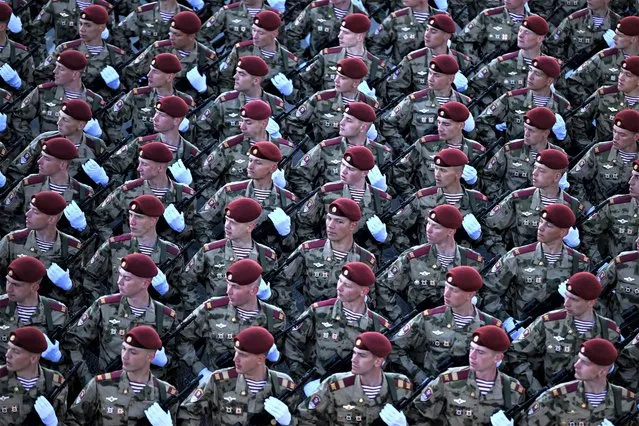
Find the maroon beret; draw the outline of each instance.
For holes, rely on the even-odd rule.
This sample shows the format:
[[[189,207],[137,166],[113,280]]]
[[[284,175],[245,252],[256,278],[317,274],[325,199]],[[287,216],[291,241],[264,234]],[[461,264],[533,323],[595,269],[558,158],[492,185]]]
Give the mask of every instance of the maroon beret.
[[[252,326],[244,329],[237,334],[234,338],[234,346],[239,350],[256,355],[260,355],[268,353],[274,343],[274,339],[270,332],[264,328],[259,326]]]
[[[452,229],[457,229],[461,227],[463,219],[461,214],[457,207],[447,204],[442,204],[433,208],[430,212],[428,217],[432,220],[441,225],[447,228]]]
[[[251,100],[244,105],[240,110],[240,115],[243,117],[255,120],[267,120],[270,116],[272,112],[271,108],[268,103],[261,100]]]
[[[361,262],[357,262],[349,262],[344,265],[341,270],[341,274],[348,279],[356,283],[357,285],[365,287],[370,287],[375,283],[376,279],[375,275],[372,270],[367,264]]]
[[[163,112],[174,118],[181,118],[186,116],[188,112],[189,108],[185,101],[181,98],[177,96],[165,96],[157,101],[155,106],[156,110]]]
[[[568,168],[569,162],[567,154],[559,150],[555,149],[544,149],[538,153],[535,161],[553,170],[563,170]]]
[[[161,53],[157,54],[151,62],[151,66],[152,66],[162,72],[167,73],[177,73],[181,71],[182,67],[180,62],[178,58],[175,54],[169,53]]]
[[[540,216],[545,220],[551,223],[560,228],[569,228],[575,225],[576,219],[574,214],[571,209],[567,205],[556,203],[547,206],[541,211]]]
[[[53,216],[62,213],[66,207],[66,201],[63,196],[55,192],[51,191],[42,191],[32,196],[30,201],[32,205],[45,214]]]
[[[454,34],[456,32],[456,28],[454,20],[447,14],[440,13],[431,16],[427,24],[432,27],[440,30],[450,34]]]
[[[260,277],[264,269],[256,261],[249,259],[242,259],[232,264],[226,271],[226,278],[227,280],[242,286],[255,283]]]
[[[237,67],[242,69],[252,76],[256,76],[263,77],[267,75],[269,71],[269,67],[267,63],[262,58],[255,56],[248,55],[250,56],[244,56],[238,59]]]
[[[483,279],[479,272],[470,266],[457,266],[449,270],[446,275],[446,282],[451,285],[460,289],[466,292],[471,292],[479,290],[483,284]]]
[[[639,16],[628,16],[621,19],[616,26],[616,30],[627,36],[639,36]]]
[[[74,71],[81,71],[85,69],[88,64],[88,61],[84,54],[76,50],[70,50],[72,49],[64,51],[57,56],[57,62],[58,62],[67,68]]]
[[[429,68],[433,71],[448,75],[456,74],[459,68],[457,61],[453,56],[445,54],[440,54],[432,59],[429,64]]]
[[[147,255],[140,253],[132,253],[125,256],[121,259],[120,266],[126,271],[140,278],[152,278],[156,276],[158,272],[158,269],[153,260]]]
[[[249,154],[262,159],[275,162],[279,162],[282,158],[281,152],[278,146],[272,142],[264,141],[256,142],[249,150]]]
[[[440,151],[435,155],[434,159],[435,165],[442,167],[448,167],[463,166],[469,163],[468,158],[464,152],[459,149],[455,148],[445,148]]]
[[[349,102],[344,109],[344,113],[352,116],[359,120],[364,122],[371,123],[375,121],[377,117],[374,109],[369,105],[363,102]]]
[[[581,344],[580,353],[587,357],[592,362],[601,366],[607,366],[611,365],[616,361],[618,353],[614,345],[608,340],[600,338],[593,338]]]
[[[43,144],[42,151],[47,154],[58,159],[63,160],[70,160],[74,159],[78,157],[78,150],[74,144],[68,139],[63,137],[57,137],[47,140]]]
[[[132,346],[144,349],[153,350],[158,350],[162,348],[162,342],[160,336],[154,328],[147,325],[140,325],[129,330],[124,339],[126,343]]]
[[[635,133],[639,133],[639,112],[631,109],[626,109],[617,113],[614,118],[614,124],[619,127],[623,129],[628,130]]]
[[[43,333],[38,328],[31,326],[27,326],[18,328],[11,332],[9,338],[9,342],[29,352],[36,354],[40,354],[47,349],[47,343]]]
[[[345,28],[354,33],[365,33],[369,31],[371,25],[371,21],[365,14],[359,13],[353,13],[344,17],[342,21],[341,26]]]
[[[528,29],[538,35],[542,36],[546,36],[549,30],[548,22],[543,18],[537,15],[530,15],[523,20],[522,26]]]
[[[6,3],[0,3],[0,22],[8,22],[10,19],[13,12],[11,7]]]
[[[230,218],[240,223],[247,223],[256,220],[260,215],[262,211],[261,205],[255,200],[251,198],[242,197],[238,197],[228,204],[225,209],[225,215]]]
[[[459,102],[455,101],[450,101],[443,104],[438,110],[438,116],[444,118],[450,119],[456,122],[465,122],[470,115],[468,108],[463,104]]]
[[[280,16],[276,12],[269,10],[263,10],[256,14],[253,19],[253,23],[258,27],[263,29],[267,31],[273,31],[278,30],[282,22]]]
[[[145,159],[153,161],[160,163],[168,163],[173,161],[173,154],[166,144],[159,142],[150,142],[140,147],[139,157]]]
[[[61,109],[61,111],[65,113],[74,119],[82,121],[88,121],[92,119],[92,112],[91,108],[87,102],[83,100],[79,99],[71,99],[63,102]]]
[[[183,11],[176,14],[173,18],[171,22],[170,26],[186,34],[194,34],[198,32],[201,26],[201,21],[197,14],[191,11]]]
[[[555,78],[559,76],[561,72],[561,68],[559,63],[557,59],[553,57],[547,56],[539,56],[533,59],[531,66],[540,70],[545,73],[548,77]]]
[[[108,20],[108,13],[105,7],[95,4],[91,4],[83,9],[80,15],[80,19],[87,20],[99,25],[107,24]]]
[[[159,217],[163,215],[165,209],[163,203],[155,196],[151,194],[144,194],[146,195],[141,195],[132,200],[129,204],[129,210],[146,216],[153,217]]]
[[[363,79],[368,73],[368,67],[364,61],[360,58],[354,57],[341,59],[337,64],[337,72],[343,75],[348,78],[355,79]]]
[[[598,298],[602,290],[602,286],[596,276],[589,272],[579,272],[569,277],[567,284],[566,289],[575,295],[585,300],[594,300]]]
[[[359,335],[356,340],[354,346],[359,349],[368,351],[377,357],[384,358],[390,354],[392,350],[391,344],[388,338],[379,332],[371,331],[369,332],[365,332]]]
[[[344,154],[343,158],[346,162],[359,170],[363,171],[367,171],[373,169],[375,165],[375,159],[370,149],[364,146],[353,146],[348,148]]]
[[[42,279],[46,273],[46,269],[43,263],[37,258],[30,256],[22,256],[13,260],[9,265],[7,275],[15,280],[30,283],[34,283]]]
[[[525,113],[524,118],[524,122],[529,125],[542,130],[549,130],[553,127],[556,122],[556,117],[553,111],[546,107],[536,107]]]
[[[630,56],[623,60],[621,65],[624,69],[629,71],[630,72],[635,75],[639,75],[639,56]]]
[[[345,198],[338,198],[329,205],[328,213],[338,216],[345,217],[351,221],[356,222],[361,219],[361,210],[359,206],[356,202],[351,199]]]
[[[472,335],[472,341],[476,344],[498,352],[506,352],[510,345],[510,339],[504,330],[500,327],[493,325],[486,325],[476,329]]]

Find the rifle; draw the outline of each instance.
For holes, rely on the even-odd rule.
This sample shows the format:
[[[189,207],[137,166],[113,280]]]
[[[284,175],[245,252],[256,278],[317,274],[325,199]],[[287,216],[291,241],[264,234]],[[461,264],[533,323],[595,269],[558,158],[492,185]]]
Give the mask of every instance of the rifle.
[[[82,201],[78,206],[82,211],[86,210],[91,204],[92,202],[96,200],[108,190],[112,187],[114,181],[112,181],[106,185],[102,187],[90,197]]]
[[[607,43],[602,39],[595,44],[594,48],[587,50],[585,49],[577,53],[567,60],[561,67],[562,71],[566,69],[575,69],[588,59],[598,52],[608,47]]]
[[[416,194],[413,194],[401,203],[398,207],[393,210],[390,210],[385,212],[379,217],[382,222],[384,222],[392,217],[400,211],[407,206],[416,198]]]
[[[190,198],[184,198],[177,203],[175,203],[175,207],[178,211],[182,212],[186,208],[202,194],[206,190],[219,180],[219,178],[215,180],[202,185]]]
[[[4,113],[10,111],[23,100],[35,89],[31,90],[26,90],[22,93],[14,100],[9,103],[4,104],[0,108],[0,112]]]
[[[380,83],[384,81],[400,68],[400,64],[396,65],[395,65],[388,71],[383,75],[373,80],[369,83],[369,87],[371,87],[371,88],[376,86]]]
[[[379,118],[386,114],[389,110],[393,108],[403,100],[406,97],[402,95],[398,95],[398,96],[389,101],[384,107],[380,108],[375,111],[377,117]]]
[[[479,102],[482,99],[486,96],[493,90],[497,87],[498,83],[497,81],[496,81],[492,83],[477,96],[471,101],[467,107],[470,110],[476,106]]]
[[[295,145],[295,146],[292,152],[291,152],[286,156],[282,158],[278,164],[278,169],[283,169],[292,161],[295,154],[301,150],[307,141],[312,141],[309,135],[307,133],[302,140],[302,141]]]
[[[600,203],[596,206],[595,206],[593,210],[589,212],[578,220],[576,222],[574,226],[576,228],[580,226],[585,222],[591,217],[593,216],[602,209],[609,204],[609,201],[610,200],[606,199]]]
[[[489,63],[494,59],[500,56],[515,50],[517,47],[517,40],[506,49],[500,51],[496,51],[489,55],[483,60],[470,67],[465,73],[470,76],[482,66],[485,64]]]
[[[204,375],[199,375],[194,379],[189,382],[177,395],[173,395],[163,401],[159,404],[162,410],[169,411],[174,405],[178,405],[188,397],[193,390],[198,387],[199,381]],[[136,426],[151,426],[151,424],[146,416],[141,418],[136,422]]]
[[[80,259],[82,254],[86,251],[93,241],[97,239],[98,235],[97,233],[93,233],[91,236],[81,243],[81,246],[79,250],[73,254],[69,254],[60,262],[59,266],[64,269],[71,268],[72,265]]]
[[[495,148],[501,145],[504,141],[504,137],[502,136],[493,143],[487,146],[485,151],[481,154],[473,159],[469,164],[470,166],[474,167],[478,166],[481,162],[491,154],[494,149]]]
[[[275,270],[271,271],[263,276],[264,281],[269,282],[278,275],[286,269],[299,255],[299,251],[298,254],[289,256],[283,264]]]
[[[49,339],[53,342],[56,340],[60,340],[63,335],[64,335],[71,325],[75,324],[76,322],[87,308],[86,305],[79,309],[69,318],[67,322],[61,325],[56,327],[52,332],[48,334]]]
[[[175,257],[166,259],[158,265],[157,264],[158,269],[164,272],[168,271],[172,268],[174,263],[184,255],[187,251],[195,242],[194,238],[181,248]]]
[[[415,149],[416,145],[417,144],[413,143],[400,152],[398,156],[393,159],[386,161],[380,168],[380,172],[384,173],[390,168],[394,167],[404,157]],[[423,134],[425,136],[437,133],[437,125],[433,124],[426,128]],[[397,99],[396,97],[389,105]]]
[[[206,98],[193,109],[189,111],[185,117],[185,118],[189,119],[200,111],[210,102],[214,100],[218,95],[214,94]]]

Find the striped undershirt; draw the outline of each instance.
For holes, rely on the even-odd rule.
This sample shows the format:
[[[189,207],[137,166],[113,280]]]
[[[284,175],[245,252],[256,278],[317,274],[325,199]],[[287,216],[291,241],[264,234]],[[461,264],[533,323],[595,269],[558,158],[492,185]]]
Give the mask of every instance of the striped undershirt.
[[[346,53],[346,58],[362,58],[363,60],[363,55],[357,55],[348,51]]]
[[[594,25],[595,29],[596,28],[600,27],[603,23],[604,21],[604,17],[602,17],[592,16],[592,21]]]
[[[232,243],[232,248],[234,255],[238,261],[242,259],[247,258],[252,250],[252,247],[237,247],[233,244]]]
[[[495,381],[481,380],[483,379],[476,378],[476,383],[478,388],[480,392],[480,394],[485,395],[491,391],[494,385]]]
[[[547,105],[550,99],[550,96],[546,96],[534,95],[533,93],[533,101],[536,107],[541,107]]]
[[[592,407],[596,407],[602,403],[605,399],[607,394],[607,391],[606,391],[599,393],[595,393],[585,392],[585,395],[588,402]]]
[[[335,14],[339,21],[340,21],[345,17],[348,12],[348,10],[342,9],[336,8],[338,7],[333,7],[333,10]]]
[[[130,385],[134,393],[138,393],[143,390],[146,385],[146,383],[142,383],[133,381],[129,381]]]
[[[580,320],[575,318],[574,321],[575,327],[578,331],[579,333],[584,334],[592,329],[594,325],[594,321],[586,321]]]
[[[628,152],[622,151],[620,150],[619,152],[621,160],[624,163],[629,163],[634,161],[637,157],[637,153],[635,152]]]
[[[630,56],[628,53],[624,52],[623,51],[624,58],[628,58],[628,56]]]
[[[625,99],[628,104],[628,105],[633,106],[639,100],[639,96],[633,96],[625,95]]]
[[[450,101],[450,97],[440,96],[436,96],[436,100],[437,102],[440,106]]]
[[[343,106],[345,106],[350,103],[355,101],[357,100],[353,98],[349,98],[345,96],[342,96],[342,102]]]
[[[351,310],[344,308],[343,309],[344,313],[348,322],[357,322],[362,318],[363,314],[364,313],[357,313]]]
[[[29,323],[30,322],[30,318],[36,313],[37,307],[38,306],[25,306],[17,304],[17,310],[19,322],[25,323]]]
[[[37,237],[36,238],[36,242],[40,251],[45,252],[49,250],[53,247],[54,243],[54,241],[50,242],[49,241],[45,241]]]
[[[472,322],[474,318],[472,315],[468,316],[464,316],[453,312],[454,321],[456,325],[457,328],[462,328],[466,326]]]
[[[241,320],[246,321],[248,321],[254,318],[258,315],[259,311],[255,310],[256,311],[242,309],[238,307],[237,312]]]
[[[189,55],[193,51],[189,50],[178,49],[178,52],[181,57],[185,57]]]
[[[35,387],[39,379],[39,375],[33,378],[28,379],[20,377],[21,376],[16,376],[19,382],[20,382],[24,389],[28,391],[34,387]]]
[[[437,255],[437,261],[442,267],[446,268],[452,263],[454,259],[454,255],[447,255],[439,253]]]
[[[88,6],[92,4],[92,2],[88,1],[90,2],[79,0],[77,1],[76,2],[77,6],[81,9],[79,10],[83,10]]]
[[[152,256],[151,255],[153,251],[153,246],[149,246],[140,244],[139,247],[139,252],[148,256]]]
[[[378,396],[381,391],[382,384],[381,386],[381,384],[377,386],[369,386],[365,385],[361,385],[362,390],[366,396],[370,399],[374,399]]]
[[[508,12],[510,19],[516,23],[521,23],[523,20],[525,16],[525,14],[524,13],[520,14],[517,14],[513,12]]]
[[[163,142],[169,149],[169,150],[173,153],[177,152],[178,148],[178,146],[175,146],[171,144]]]
[[[461,200],[463,196],[463,193],[454,194],[444,193],[445,199],[446,199],[446,203],[449,204],[453,205],[454,204],[458,204]]]
[[[455,144],[447,143],[447,147],[452,148],[459,149],[461,150],[462,145],[460,144]]]
[[[524,63],[528,66],[530,66],[532,62],[532,58],[528,58],[524,56],[523,59]]]
[[[140,317],[143,315],[144,315],[148,308],[148,306],[144,308],[140,308],[132,306],[130,306],[132,313],[135,317]]]
[[[247,103],[254,100],[261,100],[261,98],[259,97],[253,97],[246,95],[245,94],[246,103]]]
[[[267,199],[271,192],[271,190],[269,189],[259,189],[255,188],[254,191],[254,195],[256,200],[261,203],[265,200]]]
[[[541,195],[541,201],[544,207],[558,202],[558,198],[556,197],[551,197],[543,195]]]
[[[351,198],[357,203],[358,203],[362,200],[365,193],[365,189],[357,189],[350,186],[349,187],[349,191],[351,195]]]
[[[160,12],[161,20],[164,22],[168,22],[173,18],[176,13],[174,12],[167,12],[160,10]]]
[[[81,92],[76,92],[68,90],[65,89],[64,92],[65,98],[68,99],[79,99],[81,95]]]
[[[260,8],[255,8],[247,7],[247,10],[249,14],[251,17],[255,17],[261,10]]]
[[[344,260],[348,254],[348,252],[336,250],[337,249],[333,249],[333,255],[334,257],[338,262]]]
[[[154,187],[151,188],[153,195],[154,195],[159,198],[162,199],[168,191],[168,187],[162,188],[152,188]]]
[[[86,47],[87,49],[91,54],[93,56],[98,55],[103,51],[104,47],[103,45],[88,45],[87,43]]]
[[[274,51],[262,49],[260,47],[260,52],[263,57],[267,59],[271,59],[275,57],[276,52]]]
[[[253,380],[246,378],[245,378],[249,391],[252,394],[256,394],[262,390],[266,385],[266,380]]]
[[[416,21],[421,24],[425,22],[428,18],[429,17],[429,13],[427,12],[419,12],[413,11],[413,15],[414,15]]]
[[[52,183],[53,182],[49,182],[49,189],[54,192],[59,193],[57,194],[63,195],[66,190],[67,190],[68,186],[68,184],[61,185]]]
[[[530,156],[532,160],[535,160],[538,154],[536,151],[531,150],[530,152]]]
[[[558,254],[552,253],[544,253],[544,255],[546,259],[549,263],[555,263],[560,260],[561,254],[562,253],[556,253]]]

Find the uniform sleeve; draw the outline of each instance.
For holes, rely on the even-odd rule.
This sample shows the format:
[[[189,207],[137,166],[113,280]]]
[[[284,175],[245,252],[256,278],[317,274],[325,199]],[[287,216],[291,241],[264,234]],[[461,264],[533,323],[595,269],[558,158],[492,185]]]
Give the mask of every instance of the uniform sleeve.
[[[98,417],[100,408],[100,401],[98,400],[96,379],[92,378],[89,382],[82,390],[68,410],[64,424],[70,426],[81,426],[91,424]]]
[[[483,50],[476,47],[482,45],[485,39],[487,33],[484,24],[483,13],[480,13],[468,24],[466,26],[460,34],[456,35],[456,41],[455,45],[456,49],[471,57],[476,57]]]
[[[495,125],[506,122],[508,114],[508,104],[506,98],[508,94],[506,93],[501,96],[487,107],[476,119],[476,131],[478,135],[478,140],[488,141],[497,140],[497,135]]]
[[[138,79],[148,71],[150,63],[154,56],[153,51],[156,47],[152,44],[139,54],[134,61],[125,67],[122,71],[122,81],[125,86],[130,88],[138,86]]]
[[[111,226],[111,222],[120,217],[122,217],[123,212],[125,211],[122,200],[124,195],[121,188],[117,188],[95,209],[93,216],[93,220],[102,240],[105,241],[112,234],[113,230]]]
[[[199,147],[207,145],[213,141],[219,139],[220,135],[220,129],[223,125],[223,117],[221,113],[221,98],[219,97],[208,104],[200,111],[200,115],[194,120],[193,127],[192,136],[190,140],[197,141]]]
[[[316,230],[319,223],[324,219],[325,215],[324,201],[322,198],[320,193],[316,193],[310,200],[308,200],[302,208],[298,210],[295,217],[297,237],[297,241],[306,241],[312,239],[317,235]]]
[[[423,314],[419,313],[412,319],[392,338],[393,350],[390,357],[391,361],[400,366],[415,383],[421,383],[427,376],[422,366],[415,362],[416,355],[425,351],[427,346],[427,341],[423,333],[425,326],[423,323]]]
[[[316,103],[314,95],[308,99],[294,112],[288,115],[281,127],[287,134],[287,138],[296,141],[301,141],[306,134],[306,128],[314,114]]]
[[[601,254],[599,252],[598,247],[598,243],[601,237],[608,235],[608,231],[611,230],[613,224],[611,219],[610,209],[609,205],[607,205],[593,214],[586,220],[582,223],[583,237],[583,242],[582,247],[586,250],[585,254],[592,259],[593,263],[602,260]]]
[[[421,143],[417,140],[414,144],[414,148],[403,157],[400,161],[396,163],[392,169],[393,175],[393,185],[397,192],[405,196],[409,196],[421,188],[417,188],[414,184],[415,180],[415,174],[421,166],[424,166],[428,161],[422,157]]]
[[[510,194],[502,201],[490,211],[484,220],[486,233],[484,240],[486,246],[493,254],[501,255],[505,253],[504,237],[503,236],[504,232],[513,228],[516,224],[516,210],[513,199],[512,194]]]
[[[367,47],[371,53],[377,56],[383,56],[384,52],[389,46],[393,44],[396,38],[396,34],[393,25],[393,16],[387,16],[382,22],[382,24],[378,27],[373,36],[367,38]]]
[[[560,415],[563,411],[563,407],[554,407],[555,403],[555,399],[550,391],[546,391],[538,398],[524,415],[522,419],[518,423],[518,425],[527,426],[544,426],[552,424],[559,424],[559,419],[556,415]]]
[[[204,246],[197,251],[193,257],[187,264],[182,275],[180,284],[177,287],[183,306],[184,314],[188,314],[198,306],[200,290],[200,283],[205,284],[208,279],[208,264],[204,250]]]
[[[399,251],[403,251],[410,247],[410,239],[406,232],[408,230],[416,224],[421,218],[421,214],[419,206],[419,198],[416,197],[404,208],[393,216],[387,224],[388,230],[388,237],[387,241],[392,241],[393,246]]]
[[[303,375],[315,362],[315,343],[313,338],[315,331],[313,314],[311,306],[300,315],[305,318],[303,322],[288,333],[285,338],[284,349],[284,354],[290,371],[296,379]]]
[[[406,256],[407,252],[403,252],[382,276],[377,277],[377,306],[390,321],[394,323],[401,317],[402,309],[398,299],[403,296],[410,281],[410,268],[409,261]]]
[[[116,183],[121,185],[126,180],[130,170],[135,168],[139,153],[138,151],[140,144],[135,138],[134,140],[121,147],[118,151],[111,155],[105,163],[104,166],[108,175],[112,179],[116,179]]]
[[[547,39],[546,44],[549,50],[549,54],[554,57],[563,61],[567,60],[570,50],[569,45],[572,38],[572,27],[570,18],[566,17]]]
[[[108,290],[104,287],[104,281],[110,278],[110,270],[111,263],[110,246],[107,240],[98,249],[91,258],[89,262],[84,265],[83,272],[83,284],[82,289],[84,293],[84,299],[92,304],[100,295],[108,294]]]
[[[37,160],[40,155],[42,146],[42,138],[37,137],[10,163],[8,170],[8,177],[13,181],[21,179],[30,174],[31,170],[35,168]]]
[[[206,325],[206,309],[204,303],[195,309],[190,315],[196,316],[194,321],[182,331],[179,336],[180,344],[178,347],[178,354],[181,361],[192,370],[196,376],[206,366],[198,356],[195,345],[200,339],[205,339],[208,329]]]
[[[275,294],[273,298],[273,304],[283,309],[288,317],[296,317],[298,312],[296,302],[292,295],[294,283],[301,277],[304,276],[303,280],[305,281],[305,277],[306,269],[304,256],[301,245],[289,256],[294,259],[288,266],[271,281],[272,289]]]
[[[231,158],[227,155],[227,151],[224,147],[223,143],[219,143],[212,151],[205,160],[200,170],[201,176],[202,176],[201,181],[202,186],[211,183],[223,176],[230,166]]]
[[[485,277],[484,282],[482,298],[483,301],[482,310],[502,320],[509,316],[506,310],[508,307],[504,298],[513,278],[517,275],[517,261],[512,251],[502,257],[491,269]]]
[[[382,135],[387,141],[390,146],[397,152],[401,152],[408,145],[403,135],[409,134],[409,128],[413,107],[411,99],[407,96],[392,110],[386,115],[382,117],[380,121],[379,130]]]
[[[21,228],[24,223],[24,206],[25,198],[24,181],[20,180],[13,190],[12,189],[3,201],[2,210],[0,214],[4,226],[7,226],[7,231],[12,229]]]
[[[312,395],[300,403],[297,408],[297,413],[299,417],[299,426],[313,426],[325,424],[330,425],[334,424],[335,414],[336,416],[335,403],[328,386],[332,378],[329,377],[322,382],[319,389]]]
[[[532,373],[536,371],[542,366],[545,350],[545,334],[544,323],[542,317],[538,317],[517,339],[513,341],[509,350],[506,355],[506,362],[512,370],[514,375],[526,389],[539,389],[541,386]]]
[[[324,175],[325,167],[325,163],[322,157],[322,148],[319,144],[314,147],[306,154],[300,160],[289,172],[288,180],[290,185],[291,191],[298,195],[302,196],[313,190],[318,184],[318,177]]]
[[[102,321],[99,301],[96,300],[83,314],[77,324],[70,327],[68,331],[63,338],[61,344],[62,348],[69,354],[71,360],[74,364],[83,360],[84,350],[90,346],[98,337],[100,333],[99,326],[101,319]],[[83,384],[88,382],[91,378],[85,364],[80,370],[83,376],[80,379]]]
[[[117,25],[117,30],[111,32],[111,36],[114,44],[130,52],[131,47],[129,38],[133,37],[140,36],[138,32],[139,25],[137,17],[137,10],[134,10],[126,16],[126,18]]]
[[[589,200],[587,188],[589,189],[593,188],[591,185],[592,180],[595,178],[597,169],[596,164],[596,156],[594,151],[594,147],[591,147],[586,154],[568,173],[568,179],[570,183],[570,193],[576,198],[583,201],[586,209],[590,208],[592,204]]]
[[[399,64],[395,72],[388,77],[386,81],[386,103],[390,102],[398,96],[405,96],[405,94],[414,91],[412,85],[413,78],[412,73],[412,69],[409,61],[405,57]]]
[[[617,369],[614,375],[614,383],[630,389],[637,389],[639,380],[639,348],[635,343],[627,346],[622,350],[620,352],[616,362]]]
[[[212,375],[209,380],[203,388],[199,387],[194,390],[191,394],[180,406],[177,416],[177,426],[200,426],[202,418],[211,419],[218,410],[217,403],[218,396],[216,383]]]
[[[567,78],[567,93],[571,100],[577,104],[575,105],[581,105],[591,93],[592,94],[600,86],[599,77],[601,73],[599,70],[603,65],[599,55],[594,55],[575,70],[574,74]]]
[[[594,99],[587,105],[581,108],[572,118],[568,124],[567,128],[572,130],[571,138],[578,148],[581,149],[587,146],[594,137],[594,131],[593,120],[596,120],[599,114],[599,110],[600,98],[598,93],[593,93]]]
[[[505,187],[504,180],[506,178],[507,166],[507,161],[504,149],[500,148],[494,156],[490,159],[485,167],[479,171],[481,178],[480,180],[481,190],[489,199],[494,200],[503,192]]]
[[[21,103],[21,104],[13,109],[11,120],[9,120],[10,125],[11,125],[16,133],[22,135],[31,135],[30,123],[35,118],[39,111],[40,100],[39,89],[37,86],[29,94]]]
[[[425,425],[442,426],[448,424],[445,420],[445,411],[446,397],[443,385],[439,377],[431,382],[418,397],[415,398],[407,411],[407,415],[408,423],[412,425]]]
[[[215,235],[214,230],[224,219],[223,213],[227,203],[226,191],[224,186],[222,186],[215,193],[196,214],[192,222],[195,229],[198,229],[197,237],[201,244],[204,244],[214,240]]]
[[[236,68],[238,62],[239,54],[237,51],[237,44],[232,50],[227,58],[222,62],[220,66],[219,77],[219,82],[220,92],[222,93],[233,89],[234,85],[234,81],[233,76],[235,74]]]

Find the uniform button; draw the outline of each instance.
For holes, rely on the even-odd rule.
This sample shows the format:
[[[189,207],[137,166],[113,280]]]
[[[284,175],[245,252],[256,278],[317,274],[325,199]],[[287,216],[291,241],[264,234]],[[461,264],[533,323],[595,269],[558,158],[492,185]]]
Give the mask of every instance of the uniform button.
[[[451,328],[451,324],[449,324],[448,323],[447,328]]]
[[[474,398],[475,397],[475,393],[473,392],[471,392],[470,396]]]
[[[361,397],[358,402],[361,403],[365,402],[364,401]]]
[[[232,318],[231,320],[234,324],[236,322],[236,318]]]
[[[242,396],[246,396],[246,391],[241,391],[240,395]]]
[[[329,257],[325,260],[330,261],[333,259],[330,257]]]

